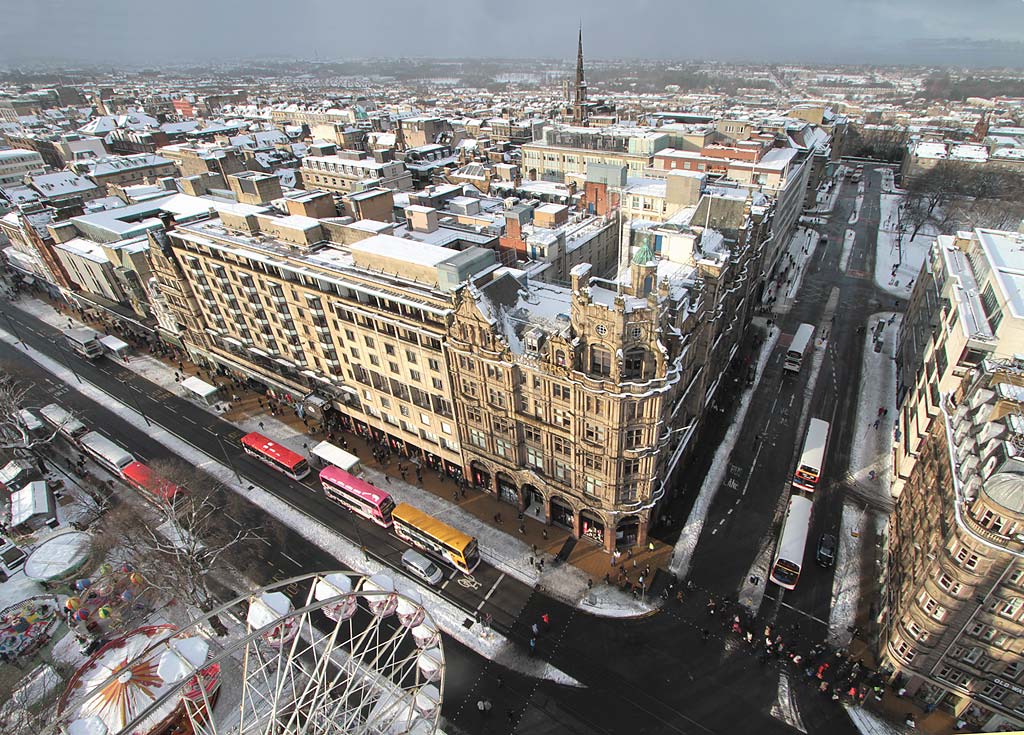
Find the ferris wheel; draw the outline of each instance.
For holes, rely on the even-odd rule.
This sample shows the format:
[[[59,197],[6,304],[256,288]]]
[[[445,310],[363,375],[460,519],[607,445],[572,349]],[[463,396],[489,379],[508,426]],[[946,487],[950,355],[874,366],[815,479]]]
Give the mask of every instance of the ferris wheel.
[[[174,731],[175,726],[198,735],[334,735],[341,732],[362,735],[428,735],[435,732],[440,716],[445,668],[440,632],[414,588],[400,592],[386,573],[368,577],[338,572],[305,575],[264,586],[182,626],[149,625],[133,631],[99,649],[72,679],[58,706],[58,725],[66,735],[149,735]],[[222,639],[212,635],[212,617],[239,614],[243,624]]]

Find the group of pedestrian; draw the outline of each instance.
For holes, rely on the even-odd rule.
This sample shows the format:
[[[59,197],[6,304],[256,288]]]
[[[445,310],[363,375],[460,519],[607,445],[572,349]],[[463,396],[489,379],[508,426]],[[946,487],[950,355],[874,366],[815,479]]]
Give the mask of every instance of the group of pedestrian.
[[[718,600],[712,594],[705,605],[708,618],[719,618],[727,634],[734,636],[747,646],[763,665],[775,660],[781,665],[803,672],[805,682],[833,701],[862,704],[870,695],[880,702],[883,695],[885,678],[879,671],[872,672],[843,649],[835,649],[824,643],[819,643],[807,649],[802,646],[799,637],[799,624],[793,624],[784,635],[772,622],[762,625],[749,615],[745,608],[726,599]],[[709,640],[712,631],[707,627],[701,627],[700,631],[703,642]],[[682,603],[682,589],[676,599]]]

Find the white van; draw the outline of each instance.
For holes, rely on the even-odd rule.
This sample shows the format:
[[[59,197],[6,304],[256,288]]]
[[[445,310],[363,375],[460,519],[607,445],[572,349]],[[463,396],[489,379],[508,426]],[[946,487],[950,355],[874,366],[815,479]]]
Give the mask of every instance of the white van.
[[[88,431],[87,426],[76,418],[69,412],[57,404],[53,403],[38,409],[42,418],[53,426],[69,440],[74,441],[80,436]]]
[[[37,436],[45,432],[45,424],[33,413],[27,409],[20,409],[19,414],[20,418],[25,427],[32,436]]]
[[[79,441],[82,449],[101,465],[117,475],[121,475],[125,467],[135,462],[134,456],[126,450],[97,431],[91,431],[81,436]]]
[[[434,587],[444,579],[444,574],[441,568],[431,560],[416,551],[410,549],[404,552],[401,558],[402,566],[416,577]]]

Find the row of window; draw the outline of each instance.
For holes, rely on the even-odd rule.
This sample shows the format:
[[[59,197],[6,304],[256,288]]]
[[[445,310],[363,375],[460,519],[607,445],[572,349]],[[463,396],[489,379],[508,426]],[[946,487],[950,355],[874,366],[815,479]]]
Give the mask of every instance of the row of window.
[[[261,261],[252,260],[244,256],[233,253],[223,259],[254,273],[262,273],[277,279],[303,286],[321,294],[326,294],[365,306],[370,306],[406,317],[416,322],[444,324],[443,317],[426,308],[418,308],[415,304],[390,298],[385,294],[376,293],[371,289],[365,290],[355,285],[346,285],[305,272],[297,272],[288,268]],[[258,292],[280,298],[285,296],[282,286],[270,280],[254,279],[243,271],[240,276],[233,266],[230,271],[218,265],[217,277],[230,281],[241,282],[245,278],[249,279],[248,285],[256,288]],[[188,241],[175,241],[185,249],[206,256],[200,266],[200,259],[190,255],[184,257],[196,272],[206,271],[213,275],[216,268],[205,259],[222,260],[218,256]],[[299,303],[299,295],[294,286],[290,289],[292,303]],[[334,304],[335,312],[346,311],[340,304]],[[349,321],[356,321],[353,316]]]

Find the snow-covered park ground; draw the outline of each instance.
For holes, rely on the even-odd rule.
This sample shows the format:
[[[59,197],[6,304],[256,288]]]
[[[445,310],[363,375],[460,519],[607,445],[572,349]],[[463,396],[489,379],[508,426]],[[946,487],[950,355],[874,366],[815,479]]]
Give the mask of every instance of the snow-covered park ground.
[[[880,198],[880,213],[874,275],[877,287],[897,297],[907,298],[926,258],[936,234],[933,228],[926,225],[911,240],[912,227],[900,235],[900,210],[905,196],[900,193],[881,193]]]

